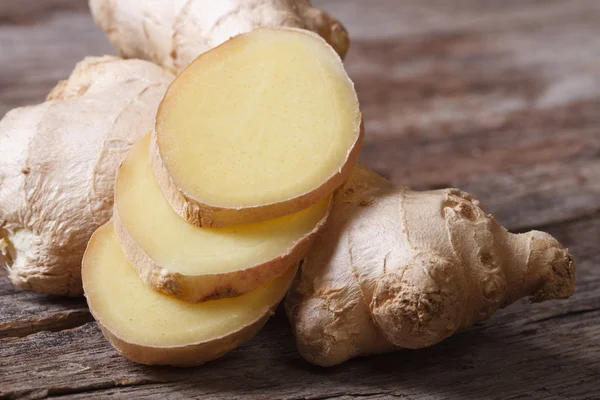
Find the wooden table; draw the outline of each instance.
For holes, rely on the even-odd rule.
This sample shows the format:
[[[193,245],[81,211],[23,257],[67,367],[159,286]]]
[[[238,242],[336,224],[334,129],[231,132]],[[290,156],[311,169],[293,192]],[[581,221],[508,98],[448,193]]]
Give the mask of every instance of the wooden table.
[[[495,217],[515,232],[539,228],[550,232],[569,248],[576,259],[578,287],[572,299],[533,305],[524,300],[498,313],[490,320],[429,349],[357,359],[329,370],[305,363],[295,351],[292,334],[281,309],[255,339],[220,360],[195,369],[175,369],[135,365],[122,359],[105,341],[82,300],[53,298],[14,290],[2,272],[0,278],[0,398],[39,398],[60,396],[70,399],[150,397],[154,398],[367,399],[600,399],[600,0],[314,0],[345,22],[354,40],[346,65],[358,88],[366,120],[367,138],[362,160],[393,181],[422,189],[455,186],[477,195]],[[113,52],[107,41],[93,24],[84,0],[0,0],[0,117],[12,107],[40,102],[57,80],[67,77],[75,62],[84,56]]]

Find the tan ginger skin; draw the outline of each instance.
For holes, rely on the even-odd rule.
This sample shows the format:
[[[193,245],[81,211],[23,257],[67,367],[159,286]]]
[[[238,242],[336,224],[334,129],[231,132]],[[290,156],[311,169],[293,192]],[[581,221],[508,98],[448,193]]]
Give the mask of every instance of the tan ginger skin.
[[[569,253],[549,234],[537,231],[520,234],[509,234],[492,216],[487,214],[473,197],[457,189],[416,192],[394,185],[374,173],[358,168],[347,183],[336,193],[330,219],[307,258],[288,295],[286,309],[297,339],[297,346],[303,357],[313,363],[324,366],[336,365],[352,357],[390,351],[400,348],[421,348],[435,344],[455,333],[491,316],[497,310],[529,295],[534,302],[570,297],[575,288],[575,268]]]
[[[10,279],[16,287],[52,294],[75,296],[82,294],[81,261],[88,241],[93,232],[110,218],[112,214],[114,180],[119,164],[131,146],[152,127],[156,108],[173,76],[160,67],[143,60],[123,60],[109,56],[87,58],[78,64],[68,80],[58,84],[49,95],[46,103],[12,110],[0,121],[0,265],[8,266]]]
[[[342,24],[320,9],[312,7],[308,0],[155,0],[134,1],[113,0],[90,0],[89,5],[97,25],[105,32],[122,57],[146,59],[178,73],[200,54],[239,34],[251,31],[259,27],[293,27],[314,31],[323,37],[343,58],[350,46],[348,34]]]

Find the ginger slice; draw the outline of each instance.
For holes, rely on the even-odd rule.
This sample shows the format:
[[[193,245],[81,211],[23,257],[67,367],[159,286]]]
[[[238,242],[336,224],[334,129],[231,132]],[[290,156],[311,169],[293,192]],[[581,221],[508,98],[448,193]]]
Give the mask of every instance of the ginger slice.
[[[190,302],[227,297],[232,297],[249,292],[283,274],[306,254],[317,233],[324,225],[329,211],[330,197],[321,201],[315,205],[291,215],[260,223],[224,228],[201,228],[187,223],[174,212],[162,195],[151,168],[149,157],[150,133],[133,147],[120,168],[116,182],[114,219],[117,236],[125,254],[146,284],[154,289]]]
[[[356,161],[362,144],[362,120],[356,93],[337,53],[319,36],[311,32],[297,29],[272,29],[262,28],[234,38],[197,58],[171,84],[158,110],[155,128],[155,147],[152,158],[153,168],[165,196],[175,211],[190,223],[205,227],[218,227],[269,220],[307,208],[331,194],[347,177]]]
[[[235,298],[215,300],[196,304],[185,302],[154,291],[143,283],[123,253],[118,243],[111,221],[97,230],[89,243],[83,262],[82,275],[85,294],[91,311],[109,342],[125,357],[138,363],[180,366],[198,365],[221,356],[247,341],[261,328],[272,313],[290,285],[297,269],[294,265],[284,275],[248,294]]]

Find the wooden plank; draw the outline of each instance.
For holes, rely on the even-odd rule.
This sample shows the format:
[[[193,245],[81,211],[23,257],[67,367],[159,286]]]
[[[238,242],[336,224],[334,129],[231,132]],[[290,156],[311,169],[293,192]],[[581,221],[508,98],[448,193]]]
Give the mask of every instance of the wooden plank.
[[[14,288],[7,278],[7,271],[3,267],[0,271],[0,339],[11,337],[20,337],[43,331],[58,331],[78,326],[93,320],[84,298],[67,298],[42,295],[27,291],[21,291]]]
[[[404,0],[400,2],[393,0],[372,0],[366,3],[362,0],[311,0],[312,4],[325,9],[344,23],[349,30],[352,38],[382,39],[404,37],[415,37],[420,35],[433,34],[437,35],[464,30],[473,30],[486,32],[513,27],[517,24],[527,25],[541,21],[553,22],[544,28],[548,30],[561,29],[564,24],[571,24],[572,34],[576,35],[579,29],[579,22],[591,19],[597,20],[600,4],[594,0],[571,0],[567,2],[560,0],[508,0],[483,2],[479,0]],[[538,33],[531,30],[523,39]],[[576,52],[576,48],[569,51]]]
[[[357,87],[365,115],[367,135],[363,161],[398,183],[421,189],[455,185],[478,196],[489,211],[512,229],[543,227],[571,249],[577,264],[578,291],[570,300],[530,306],[525,300],[496,314],[490,321],[428,349],[353,360],[337,368],[323,369],[306,364],[297,354],[288,325],[281,311],[254,340],[215,363],[189,370],[139,366],[121,359],[100,334],[82,299],[58,299],[14,290],[0,271],[0,398],[39,398],[59,396],[70,398],[257,398],[317,399],[386,398],[427,399],[481,398],[594,399],[600,391],[600,275],[598,246],[600,235],[600,2],[593,0],[511,0],[482,2],[478,0],[313,0],[314,4],[324,6],[348,26],[354,42],[345,64]],[[56,81],[67,76],[75,63],[86,55],[112,53],[111,47],[88,15],[85,0],[2,0],[0,8],[0,117],[12,107],[40,102]]]
[[[498,398],[548,398],[591,399],[600,389],[597,377],[600,372],[600,286],[600,256],[596,247],[600,234],[600,212],[593,217],[552,226],[548,229],[576,253],[579,285],[575,295],[567,302],[552,302],[535,305],[522,301],[498,313],[490,320],[429,349],[402,352],[354,360],[338,367],[327,369],[312,366],[302,360],[295,350],[293,338],[281,309],[255,339],[221,359],[197,369],[176,369],[140,366],[121,359],[105,340],[94,322],[79,328],[53,333],[43,332],[23,338],[0,340],[0,396],[37,398],[58,395],[75,398],[102,398],[110,395],[181,399],[190,398],[283,398],[287,399],[353,397],[377,398],[383,396],[412,399]]]
[[[581,106],[571,106],[533,113],[518,113],[507,116],[512,121],[502,126],[486,130],[475,130],[472,134],[431,140],[418,139],[418,132],[412,141],[400,136],[376,137],[367,142],[362,155],[363,161],[394,181],[418,189],[449,187],[458,187],[473,194],[504,224],[511,229],[539,226],[580,217],[600,210],[600,146],[600,101],[593,101]]]
[[[0,22],[3,24],[26,25],[31,24],[37,24],[41,20],[50,17],[55,14],[69,12],[79,12],[86,13],[88,10],[88,4],[87,0],[46,0],[42,1],[36,0],[4,0],[0,5]]]
[[[355,39],[347,66],[357,85],[366,116],[367,138],[362,160],[395,181],[418,189],[455,186],[474,193],[504,223],[515,229],[574,218],[600,208],[597,179],[583,185],[578,182],[597,175],[600,140],[597,109],[600,105],[600,41],[594,33],[600,14],[596,1],[537,4],[510,3],[501,7],[474,7],[472,1],[454,0],[455,17],[447,15],[445,2],[408,2],[400,9],[395,2],[377,1],[373,9],[369,8],[366,18],[384,18],[395,24],[376,23],[378,30],[364,30],[365,21],[355,19],[362,3],[329,1],[323,4],[346,22]],[[75,62],[87,54],[101,54],[113,51],[79,1],[55,0],[51,3],[9,1],[0,16],[23,11],[40,19],[35,26],[0,24],[0,116],[11,107],[41,101],[56,81],[67,76]],[[550,189],[531,183],[558,172],[565,185]],[[529,211],[525,217],[515,214],[514,209],[523,207]],[[512,196],[514,200],[503,204],[504,196]],[[435,21],[425,18],[427,14],[436,15]]]
[[[87,1],[59,0],[31,0],[27,1],[17,0],[1,0],[0,8],[0,117],[13,108],[42,102],[51,88],[60,80],[68,77],[75,64],[86,56],[110,54],[114,52],[107,40],[95,25],[87,9]]]
[[[339,15],[353,34],[353,45],[346,64],[356,83],[365,115],[367,136],[362,160],[397,183],[420,189],[454,186],[473,193],[502,222],[513,229],[543,225],[583,216],[600,209],[600,142],[600,36],[596,33],[600,22],[600,3],[593,1],[545,2],[519,1],[481,3],[473,0],[429,1],[408,0],[403,2],[373,1],[365,12],[356,12],[361,2],[332,1],[327,3],[333,14]]]

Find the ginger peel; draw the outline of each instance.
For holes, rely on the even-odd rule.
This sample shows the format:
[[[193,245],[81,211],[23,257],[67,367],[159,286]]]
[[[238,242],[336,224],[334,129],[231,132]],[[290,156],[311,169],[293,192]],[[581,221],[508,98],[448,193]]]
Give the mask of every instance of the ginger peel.
[[[39,105],[13,109],[0,122],[0,263],[8,266],[10,279],[16,287],[57,295],[77,296],[82,294],[81,277],[81,260],[88,241],[94,230],[107,221],[112,215],[113,187],[118,165],[130,147],[152,127],[154,113],[173,75],[155,65],[141,60],[125,60],[107,56],[87,58],[78,64],[67,81],[59,82],[48,96],[48,101]]]
[[[348,33],[341,23],[322,10],[312,7],[308,0],[229,0],[225,1],[203,0],[150,0],[140,1],[90,0],[89,3],[92,14],[97,24],[107,35],[121,56],[125,58],[138,58],[148,60],[176,72],[180,71],[199,55],[237,35],[248,32],[260,27],[280,28],[284,27],[306,29],[321,35],[337,52],[343,58],[350,45]]]
[[[533,231],[522,234],[510,234],[491,216],[485,213],[476,199],[456,188],[417,193],[398,186],[371,172],[357,167],[350,179],[334,195],[334,206],[328,223],[317,239],[316,244],[306,258],[286,300],[286,309],[296,336],[299,351],[308,361],[325,366],[338,364],[352,357],[390,351],[401,348],[420,348],[433,345],[455,333],[489,317],[498,309],[529,295],[534,302],[570,297],[575,287],[575,269],[571,256],[554,238],[543,232]]]

